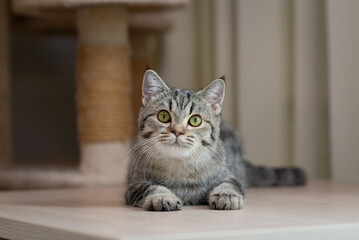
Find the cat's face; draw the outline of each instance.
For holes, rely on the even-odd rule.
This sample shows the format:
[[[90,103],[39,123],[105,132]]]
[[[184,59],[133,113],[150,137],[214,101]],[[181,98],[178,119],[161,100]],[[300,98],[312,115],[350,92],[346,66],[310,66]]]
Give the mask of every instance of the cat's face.
[[[139,137],[153,154],[168,156],[174,158],[180,158],[193,156],[207,150],[215,145],[219,135],[220,113],[224,95],[224,81],[219,79],[214,81],[204,89],[198,92],[184,89],[169,88],[153,70],[147,70],[144,76],[142,94],[142,106],[140,112],[138,121],[139,127]]]

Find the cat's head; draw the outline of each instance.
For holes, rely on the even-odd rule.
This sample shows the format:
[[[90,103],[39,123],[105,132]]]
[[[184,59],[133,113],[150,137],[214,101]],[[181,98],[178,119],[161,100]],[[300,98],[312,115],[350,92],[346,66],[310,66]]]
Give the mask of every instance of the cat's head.
[[[168,87],[156,72],[152,70],[147,70],[144,75],[142,90],[142,106],[140,112],[138,121],[139,133],[139,139],[146,141],[147,147],[153,150],[157,154],[164,154],[173,157],[188,157],[194,154],[199,154],[209,148],[214,148],[217,143],[219,136],[220,114],[225,92],[225,82],[221,79],[217,79],[200,91],[195,91]]]

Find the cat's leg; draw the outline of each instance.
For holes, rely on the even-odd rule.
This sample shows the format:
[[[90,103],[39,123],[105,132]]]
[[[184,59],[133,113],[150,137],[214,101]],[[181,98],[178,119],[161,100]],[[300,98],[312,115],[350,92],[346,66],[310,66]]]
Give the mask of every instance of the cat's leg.
[[[152,211],[174,211],[181,210],[182,204],[181,200],[173,193],[167,188],[159,185],[155,185],[148,181],[140,181],[129,185],[128,189],[126,193],[126,200],[128,204],[138,207],[142,207],[147,210]]]
[[[234,179],[231,179],[227,181],[223,181],[212,190],[209,196],[209,205],[212,209],[221,210],[234,210],[241,209],[243,205],[244,201],[244,190],[242,186],[238,181]]]

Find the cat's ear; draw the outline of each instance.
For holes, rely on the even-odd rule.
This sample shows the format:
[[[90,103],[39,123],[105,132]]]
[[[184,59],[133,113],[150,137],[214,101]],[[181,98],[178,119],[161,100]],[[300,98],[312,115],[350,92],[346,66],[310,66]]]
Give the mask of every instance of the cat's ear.
[[[209,84],[209,85],[199,92],[202,97],[208,102],[211,104],[215,114],[219,114],[221,111],[221,107],[224,99],[225,93],[225,83],[222,79],[218,79]]]
[[[145,105],[149,103],[149,102],[157,97],[159,93],[169,90],[169,88],[163,81],[156,72],[150,69],[147,69],[145,73],[143,78],[142,91],[142,104]]]

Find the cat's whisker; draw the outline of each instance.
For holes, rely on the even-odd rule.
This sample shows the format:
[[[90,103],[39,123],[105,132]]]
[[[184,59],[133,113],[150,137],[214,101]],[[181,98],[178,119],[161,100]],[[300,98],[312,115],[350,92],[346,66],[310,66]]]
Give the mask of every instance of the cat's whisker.
[[[133,170],[132,171],[133,166],[131,166],[131,172],[136,170],[138,166],[138,164],[144,154],[144,158],[142,160],[142,166],[146,162],[149,157],[149,153],[150,153],[154,150],[152,149],[157,149],[154,147],[156,144],[156,140],[158,140],[158,137],[154,137],[150,139],[152,140],[150,141],[146,141],[142,146],[135,156],[133,156],[133,162],[135,165]]]
[[[201,145],[199,145],[202,149],[210,154],[211,154],[211,156],[216,158],[220,158],[223,156],[215,149],[211,148],[207,149]]]
[[[152,148],[152,151],[148,157],[145,161],[143,171],[145,181],[146,179],[147,181],[146,176],[146,172],[148,164],[152,159],[153,156],[158,154],[159,151],[158,150],[156,146],[157,145],[155,142],[155,146],[156,147]],[[149,165],[152,166],[152,164]],[[151,170],[150,171],[151,173]]]
[[[139,160],[140,162],[140,157],[145,154],[146,154],[147,151],[152,148],[151,143],[155,142],[153,141],[146,141],[139,150],[136,154],[137,155],[132,156],[132,160],[130,168],[130,180],[132,176],[132,174],[135,170],[136,171]]]
[[[129,160],[133,155],[135,152],[136,154],[136,150],[144,146],[149,142],[151,141],[149,140],[142,140],[138,141],[129,151],[127,155],[126,153],[126,156]]]
[[[144,139],[146,140],[138,140],[138,142],[136,142],[126,154],[125,156],[125,160],[122,165],[122,168],[128,165],[129,161],[131,160],[131,156],[134,154],[135,150],[142,146],[144,146],[147,142],[151,141],[148,139]]]

